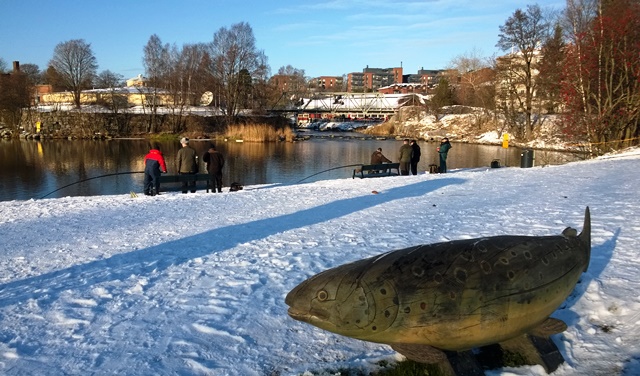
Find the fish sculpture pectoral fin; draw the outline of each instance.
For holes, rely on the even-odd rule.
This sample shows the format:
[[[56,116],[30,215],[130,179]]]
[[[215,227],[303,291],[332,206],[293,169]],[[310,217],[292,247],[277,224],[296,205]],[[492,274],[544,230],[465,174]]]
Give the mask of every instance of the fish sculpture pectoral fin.
[[[392,349],[403,355],[408,359],[421,363],[434,364],[447,360],[446,354],[442,351],[431,346],[418,344],[394,343],[391,345]]]
[[[568,328],[565,322],[561,320],[553,318],[549,318],[531,331],[530,334],[538,337],[547,338],[552,335],[557,334],[563,332]]]

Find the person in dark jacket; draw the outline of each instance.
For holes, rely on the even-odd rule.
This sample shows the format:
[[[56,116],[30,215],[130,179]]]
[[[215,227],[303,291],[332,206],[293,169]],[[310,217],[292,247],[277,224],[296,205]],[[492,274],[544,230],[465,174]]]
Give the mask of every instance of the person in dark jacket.
[[[442,140],[439,147],[438,146],[437,150],[439,154],[440,163],[439,170],[440,173],[445,173],[447,172],[447,168],[446,161],[448,152],[451,148],[452,147],[448,139],[446,137],[442,139]]]
[[[198,171],[197,158],[195,150],[189,146],[189,138],[183,137],[180,142],[182,144],[182,148],[178,151],[176,159],[177,170],[180,175],[192,175],[197,174]],[[194,194],[196,191],[196,180],[190,181],[182,181],[182,193],[186,194],[188,189]]]
[[[145,167],[144,174],[144,194],[153,196],[160,193],[160,183],[159,178],[161,174],[167,172],[166,164],[163,156],[159,148],[159,144],[154,142],[151,145],[149,153],[144,158]]]
[[[421,156],[421,151],[419,146],[416,141],[417,140],[410,140],[410,145],[412,149],[412,154],[410,164],[411,173],[414,175],[417,175],[417,166]]]
[[[405,139],[399,151],[399,159],[400,165],[399,167],[401,175],[409,175],[410,166],[412,155],[412,149],[409,144],[409,140]]]
[[[382,149],[378,148],[372,155],[370,164],[375,165],[373,164],[391,163],[392,161],[385,157],[382,153]]]
[[[225,161],[223,156],[220,152],[216,150],[215,145],[211,144],[207,152],[203,156],[203,160],[206,165],[207,170],[210,176],[210,180],[211,188],[212,193],[218,192],[222,192],[222,170],[224,166]]]

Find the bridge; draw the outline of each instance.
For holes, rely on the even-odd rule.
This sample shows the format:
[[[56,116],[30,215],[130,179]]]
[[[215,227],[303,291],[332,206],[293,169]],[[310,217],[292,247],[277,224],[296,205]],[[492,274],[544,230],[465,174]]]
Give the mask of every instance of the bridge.
[[[287,111],[295,114],[297,118],[298,123],[304,123],[319,119],[343,118],[352,119],[385,119],[394,114],[408,96],[417,96],[420,101],[424,102],[425,98],[420,98],[425,96],[418,94],[394,94],[372,93],[333,92],[329,93],[317,93],[307,98],[301,98],[298,102],[297,106]]]

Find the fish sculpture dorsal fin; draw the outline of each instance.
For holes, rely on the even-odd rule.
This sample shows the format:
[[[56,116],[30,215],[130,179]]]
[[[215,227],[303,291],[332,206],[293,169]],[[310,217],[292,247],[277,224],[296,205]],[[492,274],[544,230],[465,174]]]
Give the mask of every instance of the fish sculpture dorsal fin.
[[[548,338],[549,336],[563,332],[568,328],[565,322],[561,320],[553,318],[547,318],[545,321],[531,331],[530,334],[539,337]]]
[[[404,343],[395,343],[391,344],[392,349],[403,355],[408,359],[421,363],[432,364],[438,363],[447,359],[446,355],[443,351],[428,345]]]

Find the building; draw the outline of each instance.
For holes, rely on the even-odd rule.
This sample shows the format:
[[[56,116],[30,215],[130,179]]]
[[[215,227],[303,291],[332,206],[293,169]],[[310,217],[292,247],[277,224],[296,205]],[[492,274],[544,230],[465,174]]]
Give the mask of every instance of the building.
[[[133,78],[126,80],[126,86],[129,87],[146,87],[148,84],[148,80],[140,74],[139,75]]]
[[[34,102],[31,104],[40,104],[44,95],[46,95],[50,94],[54,92],[53,86],[48,84],[42,84],[38,85],[35,85],[34,94],[35,92],[34,98]]]
[[[325,91],[334,92],[339,92],[344,91],[344,81],[342,76],[321,76],[311,80],[310,87],[316,90],[321,92]]]
[[[121,107],[140,106],[148,106],[153,104],[160,105],[170,105],[173,101],[173,96],[164,90],[151,88],[142,86],[128,86],[130,87],[99,89],[83,90],[80,95],[80,105],[113,104],[116,100]],[[69,91],[63,91],[61,92],[51,92],[40,95],[39,100],[39,105],[60,105],[73,103],[73,93]]]
[[[422,68],[415,74],[408,74],[403,77],[403,82],[405,83],[426,85],[428,88],[432,88],[438,83],[439,79],[444,71],[442,70],[426,70]]]
[[[288,75],[276,74],[270,78],[269,82],[276,88],[278,92],[283,92],[301,93],[306,91],[306,84],[302,76],[294,75]]]
[[[527,99],[527,88],[534,111],[541,111],[544,106],[537,94],[535,82],[539,73],[538,67],[543,56],[541,50],[535,49],[528,58],[531,60],[529,65],[521,52],[512,53],[496,58],[496,103],[499,107],[515,109],[519,111],[523,111],[526,105],[522,105]],[[527,82],[527,77],[530,77],[530,82]]]
[[[403,67],[387,68],[369,68],[368,66],[361,72],[348,73],[347,92],[376,92],[379,88],[395,84],[399,84],[403,82]]]

